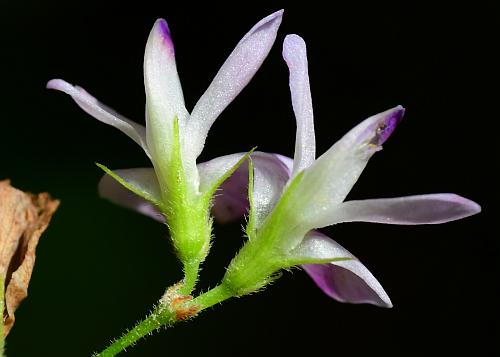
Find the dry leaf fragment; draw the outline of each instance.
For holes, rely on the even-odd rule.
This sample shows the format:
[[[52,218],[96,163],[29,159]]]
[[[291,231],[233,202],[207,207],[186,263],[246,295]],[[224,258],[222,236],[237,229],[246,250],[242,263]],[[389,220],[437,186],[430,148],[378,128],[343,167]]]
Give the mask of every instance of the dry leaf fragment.
[[[27,290],[35,262],[35,251],[40,237],[47,227],[53,214],[59,205],[59,201],[52,199],[48,193],[32,194],[23,192],[11,186],[9,180],[0,181],[0,279],[5,282],[5,307],[3,313],[5,337],[14,324],[15,319],[14,312],[27,295]]]

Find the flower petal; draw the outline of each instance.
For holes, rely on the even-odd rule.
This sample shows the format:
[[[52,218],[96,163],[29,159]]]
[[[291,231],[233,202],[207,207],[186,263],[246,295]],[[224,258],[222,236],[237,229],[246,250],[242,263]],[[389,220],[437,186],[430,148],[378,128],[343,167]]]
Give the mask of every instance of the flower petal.
[[[141,146],[149,157],[150,157],[146,141],[146,131],[145,127],[130,120],[117,113],[117,112],[101,103],[82,88],[77,86],[74,86],[61,79],[52,79],[47,84],[47,88],[61,91],[71,96],[78,105],[86,112],[98,120],[114,127],[120,130]]]
[[[306,169],[300,183],[297,187],[290,202],[301,207],[301,219],[309,230],[316,227],[311,223],[316,219],[312,216],[322,210],[329,210],[343,201],[355,183],[372,155],[377,151],[381,149],[381,145],[385,142],[403,116],[404,110],[401,106],[392,109],[369,118],[361,123],[349,132],[313,163],[310,167]]]
[[[100,196],[107,199],[116,204],[133,210],[143,214],[163,223],[165,219],[156,206],[142,197],[134,193],[115,180],[110,175],[106,174],[102,178],[99,183],[98,188]],[[139,191],[145,192],[149,196],[159,201],[161,200],[160,188],[153,168],[136,168],[132,169],[115,170],[113,172]]]
[[[481,210],[480,206],[474,202],[455,194],[429,194],[425,195],[421,195],[382,199],[373,199],[349,201],[342,203],[336,207],[318,212],[315,216],[317,220],[315,226],[322,227],[343,222],[351,222],[355,221],[392,224],[408,225],[429,224],[438,224],[460,219],[479,213]]]
[[[283,189],[291,174],[292,159],[280,155],[260,152],[255,152],[251,155],[254,165],[254,209],[257,215],[257,227],[272,209],[279,198]],[[217,221],[224,223],[240,218],[248,211],[248,165],[242,163],[228,179],[223,182],[214,198],[214,203],[212,209],[212,214]],[[119,205],[133,209],[163,222],[163,220],[155,206],[125,188],[119,183],[106,174],[101,180],[99,187],[100,195]],[[211,188],[213,184],[243,157],[247,153],[239,153],[216,158],[198,165],[200,176],[200,187],[201,191]],[[113,173],[119,176],[129,184],[135,187],[137,191],[146,192],[149,196],[161,201],[159,185],[153,168],[139,168],[135,169],[114,170]]]
[[[221,186],[221,185],[233,175],[237,169],[244,165],[245,161],[247,161],[254,150],[253,149],[244,154],[240,153],[220,157],[198,165],[197,170],[200,174],[201,178],[200,183],[200,192],[209,200],[213,199],[214,194]]]
[[[243,217],[248,209],[248,166],[243,163],[220,187],[220,193],[215,195],[212,213],[217,221],[224,223]],[[120,206],[128,208],[151,217],[161,222],[166,221],[156,206],[147,200],[129,190],[109,175],[104,175],[99,184],[99,192],[101,196]],[[153,168],[137,168],[133,169],[113,170],[113,172],[137,189],[135,190],[149,192],[151,196],[161,200],[160,188]],[[246,153],[239,153],[220,157],[198,165],[201,180],[200,185],[203,190],[208,189],[229,169],[243,157]]]
[[[173,119],[178,118],[181,132],[188,115],[184,105],[184,100],[181,86],[176,67],[173,43],[170,35],[170,31],[165,20],[159,19],[155,23],[150,33],[146,46],[144,61],[144,79],[146,95],[146,125],[148,145],[152,154],[156,161],[168,160],[171,153],[170,149],[173,144]]]
[[[157,207],[149,201],[162,202],[160,188],[154,168],[135,168],[129,169],[114,170],[112,174],[117,176],[124,181],[125,185],[108,174],[103,176],[99,184],[99,192],[101,196],[120,206],[126,207],[151,217],[161,222],[165,222],[164,218]],[[214,205],[212,209],[215,217],[223,222],[242,217],[246,211],[248,177],[247,168],[245,181],[238,182],[238,174],[242,174],[246,171],[239,169],[220,187],[227,185],[220,195],[216,195]],[[198,165],[201,179],[200,185],[203,190],[209,189],[246,154],[242,153],[220,157]],[[233,183],[227,184],[230,179]],[[141,195],[132,192],[141,192]],[[151,198],[148,202],[146,197]],[[132,190],[125,187],[129,186]]]
[[[368,303],[383,307],[392,307],[391,301],[379,282],[359,260],[337,243],[319,232],[313,231],[308,234],[307,239],[311,242],[307,243],[311,248],[309,254],[316,256],[338,255],[353,258],[350,260],[343,260],[322,264],[305,264],[302,267],[310,276],[318,286],[321,289],[329,296],[341,302],[354,303]]]
[[[254,164],[254,175],[253,194],[252,198],[253,204],[252,210],[255,217],[255,228],[258,228],[273,209],[280,198],[285,187],[291,176],[291,172],[288,167],[283,161],[284,156],[260,152],[257,152],[251,156]]]
[[[254,184],[253,199],[256,227],[258,227],[263,220],[272,209],[281,195],[281,193],[291,174],[292,159],[280,155],[261,152],[254,152],[251,156],[254,168]],[[243,164],[220,187],[220,194],[216,197],[212,211],[215,218],[221,222],[227,222],[242,217],[248,210],[248,165]]]
[[[313,230],[307,233],[306,235],[298,245],[286,254],[290,262],[290,266],[309,263],[328,263],[334,261],[355,259],[350,253],[337,243],[323,234]]]
[[[236,164],[245,156],[245,153],[237,153],[235,154],[227,155],[216,158],[206,162],[201,163],[197,165],[200,177],[200,192],[204,192],[210,190],[213,186],[220,178],[222,176]]]
[[[247,212],[249,207],[248,196],[248,165],[243,164],[220,186],[219,190],[214,197],[214,202],[211,213],[217,221],[221,223],[227,223],[234,220],[242,218]]]
[[[248,165],[242,164],[220,187],[218,192],[214,197],[214,204],[212,208],[212,213],[217,220],[223,223],[243,217],[248,209]],[[163,222],[163,218],[155,207],[146,200],[127,189],[117,181],[108,175],[104,175],[99,185],[99,191],[101,196],[119,205],[133,209]],[[136,168],[130,169],[115,170],[112,172],[125,181],[127,185],[131,185],[136,192],[143,192],[154,200],[161,201],[161,194],[159,184],[153,168]],[[200,190],[203,192],[209,189],[232,167],[247,154],[245,153],[237,153],[216,158],[198,165],[200,176]],[[252,157],[261,171],[263,166],[271,165],[269,172],[274,167],[283,168],[280,158],[285,159],[291,162],[290,158],[285,158],[280,155],[263,153],[253,153]],[[268,182],[264,179],[261,179],[259,174],[259,182]],[[258,193],[259,201],[262,194]],[[287,167],[285,172],[290,172]]]
[[[261,20],[244,36],[222,66],[205,93],[201,97],[193,109],[188,125],[189,138],[189,145],[185,149],[186,153],[195,159],[202,151],[208,131],[218,116],[249,82],[259,68],[269,52],[275,40],[282,17],[283,10],[274,13]]]
[[[296,35],[287,35],[284,41],[283,50],[283,56],[289,68],[290,74],[289,83],[293,107],[297,124],[293,171],[293,175],[302,170],[310,166],[315,160],[315,150],[316,146],[314,129],[312,101],[309,82],[307,55],[305,42],[302,38]]]

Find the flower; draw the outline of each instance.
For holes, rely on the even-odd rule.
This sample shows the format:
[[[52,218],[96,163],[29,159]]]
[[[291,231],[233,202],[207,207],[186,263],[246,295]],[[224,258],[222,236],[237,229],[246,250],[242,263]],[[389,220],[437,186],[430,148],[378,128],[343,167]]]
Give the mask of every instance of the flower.
[[[252,153],[253,169],[253,190],[250,196],[249,240],[246,245],[229,266],[224,280],[234,289],[246,289],[252,279],[252,274],[246,272],[257,268],[246,259],[265,247],[270,253],[257,259],[261,277],[254,277],[254,289],[265,283],[277,269],[300,264],[322,290],[331,297],[341,302],[368,303],[391,308],[392,303],[381,285],[363,264],[343,247],[315,229],[344,222],[367,222],[408,225],[423,224],[437,224],[463,218],[481,212],[478,204],[454,194],[433,194],[393,198],[344,201],[372,155],[382,149],[382,145],[392,133],[404,114],[404,108],[399,106],[366,119],[349,132],[319,158],[315,159],[315,141],[312,103],[309,84],[306,48],[303,39],[296,35],[288,35],[284,41],[283,56],[289,68],[291,97],[297,124],[294,160],[277,154]],[[247,185],[245,167],[240,167],[235,174],[236,180],[229,180],[221,187],[227,191],[219,201],[225,212],[236,212],[247,204],[245,199],[230,193],[239,191]]]
[[[246,232],[250,238],[228,267],[223,282],[238,296],[257,290],[271,281],[280,269],[300,265],[326,294],[339,301],[353,303],[369,303],[385,307],[392,307],[390,299],[378,281],[357,258],[337,243],[315,229],[344,222],[366,222],[409,225],[422,224],[437,224],[463,218],[481,212],[478,204],[454,194],[432,194],[392,198],[344,201],[372,155],[380,150],[404,115],[404,108],[399,106],[366,119],[350,131],[316,160],[312,102],[309,85],[306,49],[304,41],[298,35],[288,35],[284,41],[283,56],[289,67],[291,97],[297,124],[296,142],[294,159],[273,153],[253,152],[250,166],[241,165],[222,183],[220,192],[214,199],[212,213],[216,219],[223,222],[242,217],[250,208]],[[104,176],[100,183],[100,194],[116,203],[135,209],[158,220],[163,220],[156,207],[141,197],[127,191],[108,176]],[[153,169],[119,170],[115,172],[156,197],[160,197],[161,186]],[[241,153],[218,158],[198,165],[201,188],[204,178],[229,169],[228,162],[239,162],[245,154]]]
[[[121,202],[147,213],[152,204],[166,218],[178,254],[184,262],[191,261],[195,264],[204,259],[208,251],[211,227],[207,212],[214,192],[219,186],[245,159],[244,155],[232,155],[223,157],[197,168],[196,159],[202,151],[208,131],[218,116],[249,82],[268,54],[275,40],[282,17],[282,11],[277,11],[258,22],[240,41],[224,63],[205,93],[201,97],[190,114],[185,108],[182,90],[176,67],[174,48],[169,27],[163,18],[156,21],[147,41],[144,60],[144,79],[146,95],[146,127],[140,125],[126,118],[99,102],[84,90],[59,79],[49,80],[47,87],[65,92],[70,95],[83,110],[97,119],[120,130],[141,146],[153,164],[154,169],[133,169],[112,171],[99,164],[109,175],[123,186],[149,203],[145,205],[142,200],[129,200]],[[110,192],[110,198],[121,200]],[[109,183],[104,181],[101,188]]]

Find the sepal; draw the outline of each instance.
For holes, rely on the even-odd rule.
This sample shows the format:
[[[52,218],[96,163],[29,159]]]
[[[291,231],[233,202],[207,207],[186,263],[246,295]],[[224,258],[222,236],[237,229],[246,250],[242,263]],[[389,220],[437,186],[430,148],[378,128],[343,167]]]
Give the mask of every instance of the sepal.
[[[119,170],[126,175],[122,176],[119,175],[100,163],[95,164],[104,171],[108,175],[119,183],[125,188],[137,195],[157,206],[161,206],[161,195],[156,177],[152,169],[139,169]]]

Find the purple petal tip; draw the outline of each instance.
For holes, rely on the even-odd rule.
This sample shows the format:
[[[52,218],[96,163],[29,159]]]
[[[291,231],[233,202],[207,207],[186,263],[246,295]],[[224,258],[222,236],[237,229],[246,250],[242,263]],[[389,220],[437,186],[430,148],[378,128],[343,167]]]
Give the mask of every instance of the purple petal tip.
[[[166,37],[170,38],[171,37],[171,33],[167,21],[163,19],[159,19],[159,28],[163,36]]]
[[[404,116],[405,110],[402,106],[398,106],[391,111],[378,125],[374,138],[372,139],[370,143],[377,146],[380,146],[388,139]]]
[[[171,33],[167,22],[163,19],[159,19],[157,22],[157,28],[160,35],[162,39],[164,44],[172,56],[174,55],[174,47],[173,42],[171,37]]]

